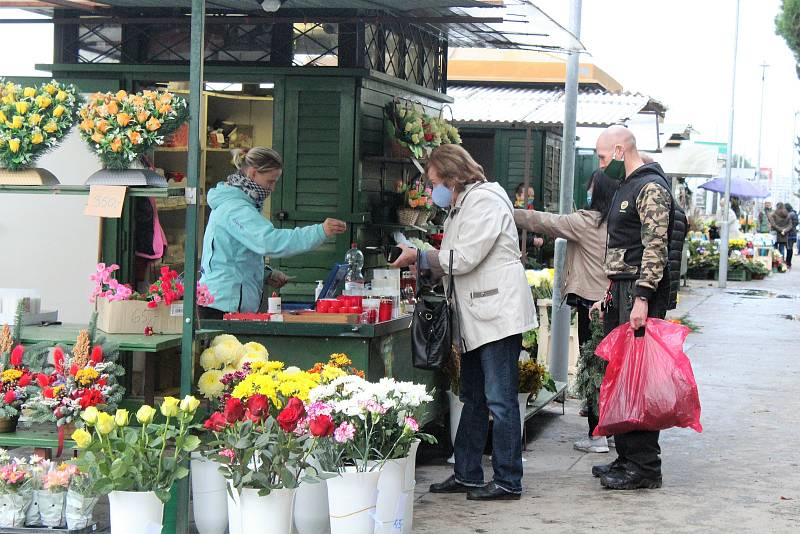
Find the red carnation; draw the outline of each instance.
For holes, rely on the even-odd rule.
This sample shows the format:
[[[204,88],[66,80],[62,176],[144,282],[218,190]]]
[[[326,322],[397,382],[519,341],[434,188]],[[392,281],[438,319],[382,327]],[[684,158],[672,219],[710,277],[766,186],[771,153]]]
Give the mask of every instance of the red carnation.
[[[320,415],[309,421],[309,429],[311,434],[316,437],[326,437],[331,435],[334,430],[334,424],[332,418],[328,415]]]
[[[15,390],[10,390],[5,393],[5,394],[3,399],[5,403],[6,404],[10,404],[16,400],[16,395],[14,391]]]
[[[26,387],[31,383],[32,379],[32,375],[29,373],[25,373],[20,378],[17,384],[21,387]]]
[[[41,373],[37,375],[36,380],[38,384],[41,388],[45,388],[50,385],[50,380],[48,376],[42,373]]]
[[[63,350],[59,347],[54,348],[54,361],[55,369],[58,374],[63,374],[64,355]]]
[[[232,423],[239,421],[244,417],[245,411],[244,406],[239,398],[231,397],[226,403],[224,410],[224,415],[227,422]]]
[[[151,309],[153,309],[157,308],[158,304],[158,303],[154,301],[150,301],[147,303],[147,307]]]
[[[262,421],[268,417],[269,413],[269,399],[265,396],[260,394],[256,394],[247,399],[247,408],[249,412],[251,420],[256,421]]]
[[[13,350],[10,357],[10,361],[11,365],[17,367],[22,365],[23,356],[24,352],[24,348],[23,345],[17,345]]]
[[[50,399],[54,398],[53,389],[49,387],[45,387],[43,390],[43,396]]]
[[[162,266],[160,270],[162,276],[165,276],[169,274],[170,270],[169,266],[165,266],[167,265],[163,266]]]
[[[226,428],[229,422],[226,420],[226,416],[219,412],[215,412],[205,421],[203,426],[208,430],[215,432],[220,432]]]
[[[84,410],[90,406],[95,406],[104,402],[103,395],[98,391],[94,389],[90,389],[84,391],[81,396],[79,401],[82,409]]]
[[[91,360],[93,364],[97,364],[103,361],[103,352],[102,347],[98,345],[98,346],[93,347],[91,354]]]
[[[103,387],[106,386],[107,382],[106,378],[102,378],[98,380],[97,384],[99,387]]]
[[[285,408],[280,413],[277,418],[278,423],[285,432],[291,432],[295,430],[298,422],[305,414],[305,409],[303,403],[296,397],[292,397],[288,402]]]
[[[157,285],[153,284],[152,284],[149,289],[150,292],[157,292],[159,291],[159,287]]]

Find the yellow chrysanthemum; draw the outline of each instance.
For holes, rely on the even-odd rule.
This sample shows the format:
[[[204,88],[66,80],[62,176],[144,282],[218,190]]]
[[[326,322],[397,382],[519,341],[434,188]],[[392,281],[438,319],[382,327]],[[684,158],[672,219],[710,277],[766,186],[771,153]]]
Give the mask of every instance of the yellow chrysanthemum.
[[[329,360],[329,364],[334,365],[340,367],[351,365],[352,363],[351,359],[346,354],[342,353],[335,353],[330,356]]]
[[[243,353],[255,353],[262,354],[265,358],[269,358],[269,353],[265,346],[259,343],[255,342],[249,342],[243,345]]]
[[[215,337],[212,341],[210,347],[214,347],[225,342],[230,342],[228,341],[239,343],[238,339],[234,336],[229,334],[223,334]]]
[[[283,369],[285,363],[278,361],[274,361],[270,360],[265,362],[256,362],[251,365],[251,372],[254,374],[269,374]]]
[[[0,378],[4,383],[11,382],[18,380],[23,374],[23,372],[19,370],[15,369],[9,369],[2,372],[2,375],[0,375]]]
[[[282,404],[277,397],[276,383],[270,375],[251,375],[247,376],[244,380],[237,385],[232,392],[232,396],[243,400],[257,393],[267,396],[277,408],[281,408]]]
[[[219,381],[223,376],[222,371],[213,369],[211,369],[202,374],[198,380],[198,389],[203,396],[208,399],[212,399],[220,396],[224,389],[224,385]]]
[[[218,369],[221,365],[217,358],[215,349],[211,346],[202,352],[199,361],[204,370],[208,371],[214,369]]]
[[[248,351],[243,354],[238,363],[238,369],[242,369],[246,363],[250,363],[252,369],[252,365],[257,362],[267,362],[267,356],[263,353]]]
[[[76,373],[75,378],[78,383],[84,386],[87,386],[93,383],[99,377],[99,373],[95,369],[91,367],[86,367],[88,368],[81,369]]]
[[[325,365],[322,370],[320,374],[322,381],[327,383],[332,381],[341,376],[345,376],[347,373],[338,367],[331,365]]]
[[[213,346],[217,359],[218,364],[223,365],[228,365],[237,366],[242,353],[242,345],[236,340],[229,340]]]

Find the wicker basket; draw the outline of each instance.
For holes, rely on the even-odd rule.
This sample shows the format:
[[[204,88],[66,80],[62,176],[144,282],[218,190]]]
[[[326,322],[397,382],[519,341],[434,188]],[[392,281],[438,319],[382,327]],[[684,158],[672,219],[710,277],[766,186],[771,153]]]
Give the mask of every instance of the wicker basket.
[[[409,158],[413,157],[413,153],[411,151],[408,147],[403,145],[396,139],[392,138],[390,141],[390,153],[391,157],[398,158]]]
[[[404,207],[397,209],[398,217],[398,222],[403,225],[412,226],[417,224],[417,220],[419,212],[420,211],[415,209]]]
[[[417,226],[426,226],[433,212],[432,210],[418,210],[419,212],[417,216],[416,223]]]

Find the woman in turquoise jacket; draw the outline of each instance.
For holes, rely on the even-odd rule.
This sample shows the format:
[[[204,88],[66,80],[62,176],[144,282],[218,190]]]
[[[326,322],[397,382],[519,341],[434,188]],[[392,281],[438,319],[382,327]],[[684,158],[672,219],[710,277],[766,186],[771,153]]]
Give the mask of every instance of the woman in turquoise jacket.
[[[346,232],[345,222],[328,218],[321,224],[290,229],[277,229],[262,214],[263,203],[274,189],[282,171],[282,157],[270,148],[256,147],[236,155],[234,162],[238,171],[208,192],[207,201],[212,210],[204,236],[200,282],[207,285],[210,293],[215,298],[211,307],[200,307],[200,317],[207,319],[221,319],[225,312],[257,312],[262,299],[265,268],[264,257],[281,258],[297,255],[311,250],[321,245],[328,237]],[[266,283],[276,288],[282,287],[289,279],[280,271],[272,270]]]

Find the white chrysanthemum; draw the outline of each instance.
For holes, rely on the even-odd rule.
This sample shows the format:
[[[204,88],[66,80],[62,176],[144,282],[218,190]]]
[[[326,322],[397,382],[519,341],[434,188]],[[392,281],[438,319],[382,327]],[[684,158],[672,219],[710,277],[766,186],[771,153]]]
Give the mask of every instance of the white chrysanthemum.
[[[215,337],[212,341],[210,346],[215,347],[220,344],[228,342],[234,343],[238,345],[242,345],[239,341],[235,336],[228,334],[223,334]]]
[[[219,370],[212,370],[207,371],[201,375],[198,381],[198,388],[201,394],[208,399],[216,398],[224,391],[224,385],[219,381],[223,376],[223,372]]]
[[[200,360],[200,364],[206,372],[213,369],[217,369],[220,367],[220,363],[217,357],[215,347],[211,347],[206,349],[201,353]]]
[[[229,365],[234,367],[238,366],[239,360],[242,354],[242,345],[235,338],[232,340],[227,340],[214,346],[218,366],[227,366]]]
[[[243,345],[243,351],[245,354],[250,353],[256,353],[262,355],[266,360],[269,356],[269,353],[265,346],[259,343],[255,342],[249,342]]]
[[[295,366],[290,366],[284,370],[284,374],[287,375],[291,375],[303,372],[301,370],[301,369]]]

